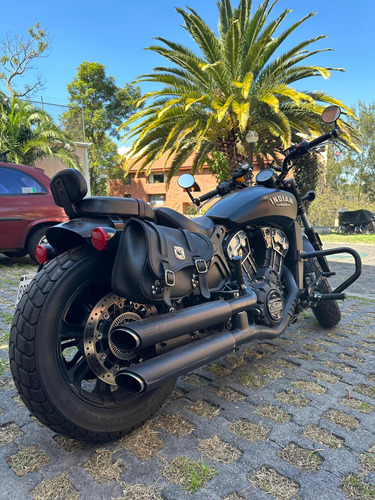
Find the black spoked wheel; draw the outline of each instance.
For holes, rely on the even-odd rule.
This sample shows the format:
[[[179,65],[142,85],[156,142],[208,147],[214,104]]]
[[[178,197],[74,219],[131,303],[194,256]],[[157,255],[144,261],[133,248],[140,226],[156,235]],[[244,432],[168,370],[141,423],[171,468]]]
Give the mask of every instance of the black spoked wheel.
[[[341,312],[337,301],[331,300],[333,301],[326,301],[318,302],[315,306],[311,308],[313,313],[321,327],[325,328],[331,328],[337,325],[341,319]],[[323,272],[315,258],[305,261],[304,266],[304,275],[309,274],[313,274],[316,278]],[[320,283],[316,290],[322,294],[326,294],[332,291],[330,286],[326,278],[322,278]]]
[[[158,313],[154,307],[134,303],[118,296],[110,288],[111,264],[96,255],[88,254],[83,248],[77,248],[62,255],[47,264],[38,274],[19,304],[12,326],[10,341],[10,357],[12,374],[22,399],[40,420],[54,430],[70,437],[92,440],[112,439],[132,430],[154,414],[174,387],[174,380],[146,394],[130,395],[119,389],[114,381],[117,371],[154,355],[153,349],[137,352],[120,350],[111,342],[111,331],[120,324],[139,320]]]

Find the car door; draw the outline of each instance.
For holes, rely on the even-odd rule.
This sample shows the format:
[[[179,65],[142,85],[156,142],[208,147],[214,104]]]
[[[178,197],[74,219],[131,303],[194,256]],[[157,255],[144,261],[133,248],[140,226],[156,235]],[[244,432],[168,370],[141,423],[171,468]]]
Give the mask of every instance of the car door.
[[[20,169],[12,167],[0,166],[0,251],[10,251],[17,250],[22,247],[20,241],[24,231],[30,222],[38,218],[39,207],[43,204],[44,197],[48,197],[48,191],[37,179]]]

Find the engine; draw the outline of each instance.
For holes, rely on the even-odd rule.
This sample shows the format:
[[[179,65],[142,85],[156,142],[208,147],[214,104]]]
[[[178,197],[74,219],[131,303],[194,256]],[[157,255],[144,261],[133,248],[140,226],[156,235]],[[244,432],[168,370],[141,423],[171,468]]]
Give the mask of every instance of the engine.
[[[284,260],[289,248],[289,242],[284,232],[277,228],[265,227],[255,228],[249,235],[250,239],[246,232],[242,230],[228,236],[225,241],[227,255],[230,260],[236,256],[240,256],[245,276],[248,282],[257,294],[258,299],[256,308],[253,312],[253,320],[255,323],[272,326],[278,323],[282,318],[284,311],[284,307],[283,288],[281,282],[281,277]]]

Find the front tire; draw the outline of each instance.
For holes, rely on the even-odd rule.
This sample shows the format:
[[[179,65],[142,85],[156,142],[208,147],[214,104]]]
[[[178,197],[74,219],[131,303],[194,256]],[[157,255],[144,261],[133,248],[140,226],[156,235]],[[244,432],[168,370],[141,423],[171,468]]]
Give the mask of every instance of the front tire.
[[[330,301],[320,301],[313,307],[311,307],[312,311],[320,326],[328,329],[337,325],[341,319],[341,312],[337,301],[332,300]],[[316,278],[323,272],[315,258],[307,260],[304,264],[304,275],[314,273]],[[331,288],[326,278],[324,276],[316,289],[319,293],[324,294],[331,293]]]
[[[113,378],[113,370],[128,366],[131,362],[123,352],[123,359],[119,361],[109,352],[108,328],[104,324],[108,317],[118,315],[116,307],[106,310],[105,317],[96,322],[95,316],[100,314],[97,304],[104,302],[111,292],[110,284],[112,259],[91,253],[86,248],[80,247],[64,253],[46,264],[36,276],[18,305],[11,329],[9,354],[12,374],[22,399],[35,416],[54,431],[72,438],[99,441],[117,438],[140,425],[157,411],[174,387],[174,379],[159,388],[134,397],[122,391],[113,384],[104,382],[105,377]],[[102,332],[100,341],[98,334],[91,341],[99,346],[93,351],[86,332],[94,320],[98,332]],[[101,364],[100,358],[106,351],[109,355],[107,360]],[[91,359],[96,352],[98,359]],[[121,305],[123,311],[125,306],[123,301]],[[143,358],[151,353],[143,353]]]

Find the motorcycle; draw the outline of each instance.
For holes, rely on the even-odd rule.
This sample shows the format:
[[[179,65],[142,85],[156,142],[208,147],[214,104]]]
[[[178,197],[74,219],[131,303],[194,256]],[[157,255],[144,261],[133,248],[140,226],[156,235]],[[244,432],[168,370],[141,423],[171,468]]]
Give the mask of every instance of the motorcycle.
[[[340,214],[341,224],[339,228],[339,232],[343,234],[373,234],[375,231],[375,213],[365,209],[359,209],[361,210],[350,211],[346,211]]]
[[[309,224],[303,202],[315,199],[314,191],[302,197],[294,180],[286,177],[295,160],[313,150],[317,146],[338,136],[337,120],[341,109],[332,105],[321,114],[324,123],[336,123],[333,130],[309,142],[304,141],[286,150],[282,167],[267,168],[257,173],[255,186],[248,186],[249,164],[241,164],[231,179],[218,185],[216,189],[195,199],[190,189],[195,179],[187,173],[178,180],[196,205],[217,196],[221,198],[201,217],[190,219],[166,207],[152,208],[141,200],[128,198],[86,197],[87,189],[83,176],[77,170],[67,169],[58,173],[51,179],[51,188],[56,204],[64,208],[70,220],[47,230],[48,245],[40,245],[36,253],[41,266],[18,303],[11,328],[9,353],[11,370],[18,391],[23,401],[37,418],[56,432],[72,438],[101,441],[116,438],[135,429],[156,413],[173,389],[177,377],[235,351],[242,345],[256,339],[272,339],[282,334],[304,309],[310,307],[322,328],[331,328],[341,320],[341,313],[337,301],[345,298],[344,290],[361,275],[361,261],[357,252],[347,247],[324,250],[319,237]],[[344,252],[351,254],[355,262],[355,272],[332,291],[327,280],[332,274],[325,256]]]

